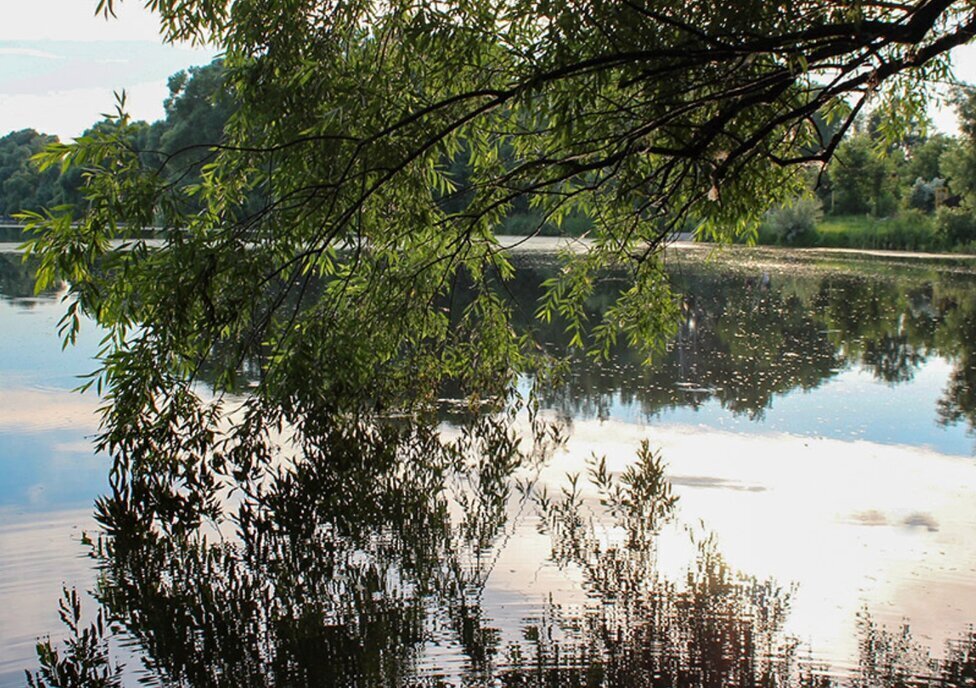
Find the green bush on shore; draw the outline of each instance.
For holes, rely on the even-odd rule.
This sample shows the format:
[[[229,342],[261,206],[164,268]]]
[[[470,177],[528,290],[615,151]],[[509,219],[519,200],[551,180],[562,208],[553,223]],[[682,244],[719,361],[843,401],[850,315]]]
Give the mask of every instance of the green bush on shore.
[[[940,208],[936,214],[935,219],[935,234],[945,246],[972,246],[976,239],[976,217],[971,210],[963,208]]]
[[[915,209],[904,209],[895,217],[877,218],[866,215],[836,216],[817,220],[812,231],[789,233],[783,231],[785,221],[779,211],[773,211],[760,228],[757,243],[762,245],[919,251],[946,251],[976,253],[976,214],[964,208],[942,208],[934,216]]]
[[[593,223],[591,219],[579,213],[571,213],[563,219],[561,225],[557,226],[551,222],[545,222],[540,212],[533,210],[522,212],[515,212],[507,216],[498,230],[499,235],[526,236],[530,235],[551,236],[580,236],[592,229]]]
[[[888,218],[856,217],[839,217],[823,223],[817,229],[817,245],[825,247],[922,251],[941,250],[951,247],[942,242],[936,234],[932,217],[920,211],[912,209],[903,211],[899,216]]]
[[[796,247],[809,247],[920,251],[944,251],[976,253],[976,214],[965,208],[943,208],[933,215],[914,208],[903,209],[897,216],[884,218],[873,217],[869,215],[823,216],[821,204],[815,198],[801,198],[788,205],[773,209],[767,215],[758,232],[757,244]],[[579,236],[592,229],[592,221],[583,215],[573,214],[564,219],[560,227],[544,222],[538,213],[530,211],[509,215],[498,232],[507,235]]]
[[[822,204],[816,197],[800,197],[788,204],[772,209],[767,213],[760,229],[759,236],[760,243],[772,243],[778,245],[807,246],[816,241],[816,227],[823,217]]]

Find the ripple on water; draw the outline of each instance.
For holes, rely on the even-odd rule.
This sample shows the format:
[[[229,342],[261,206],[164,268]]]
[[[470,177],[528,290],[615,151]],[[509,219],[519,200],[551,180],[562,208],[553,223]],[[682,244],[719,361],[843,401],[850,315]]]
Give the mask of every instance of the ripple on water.
[[[0,600],[4,600],[0,607],[0,686],[23,685],[24,670],[36,665],[35,644],[39,634],[51,633],[57,639],[63,628],[58,620],[57,603],[65,584],[86,591],[94,583],[94,573],[81,540],[83,530],[94,531],[96,525],[89,508],[75,511],[21,515],[5,510],[0,512]],[[94,614],[94,604],[86,599],[86,613]]]

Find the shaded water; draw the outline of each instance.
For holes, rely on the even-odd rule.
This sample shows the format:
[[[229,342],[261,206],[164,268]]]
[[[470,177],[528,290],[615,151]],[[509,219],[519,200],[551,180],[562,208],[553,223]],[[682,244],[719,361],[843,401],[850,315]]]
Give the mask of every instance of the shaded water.
[[[95,431],[94,399],[68,393],[97,347],[97,333],[86,331],[78,346],[62,354],[54,327],[62,309],[55,294],[32,297],[30,270],[11,254],[0,258],[0,685],[23,685],[23,669],[37,669],[33,646],[36,636],[65,637],[57,607],[63,582],[79,589],[82,630],[101,612],[110,626],[86,658],[97,661],[104,646],[127,686],[145,680],[166,685],[685,685],[970,684],[974,678],[976,585],[974,425],[976,421],[976,274],[971,263],[835,258],[759,250],[708,260],[697,250],[672,256],[671,277],[684,298],[678,337],[650,369],[624,347],[604,366],[579,359],[563,385],[545,392],[538,432],[556,428],[568,438],[560,445],[534,435],[528,417],[460,419],[410,427],[375,419],[339,429],[285,472],[261,475],[259,496],[228,498],[234,520],[205,528],[207,538],[148,525],[137,486],[118,480],[109,486],[107,460],[92,455],[85,438]],[[509,291],[528,323],[539,284],[553,269],[549,256],[528,252]],[[623,282],[610,276],[590,305],[595,317]],[[558,324],[538,334],[557,352],[566,346]],[[90,503],[106,493],[96,513],[110,537],[98,538]]]

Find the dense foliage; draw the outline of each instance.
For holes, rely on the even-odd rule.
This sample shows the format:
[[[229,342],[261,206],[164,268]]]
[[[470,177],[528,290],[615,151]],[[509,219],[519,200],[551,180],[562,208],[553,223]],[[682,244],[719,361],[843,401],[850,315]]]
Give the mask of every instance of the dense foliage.
[[[887,142],[876,115],[860,117],[822,172],[808,170],[803,195],[776,207],[764,217],[758,237],[761,243],[931,250],[969,248],[976,237],[976,218],[971,209],[976,201],[973,191],[976,161],[974,90],[970,87],[959,87],[952,101],[961,123],[961,136],[928,133],[924,118],[894,142]],[[166,172],[170,180],[186,188],[200,182],[200,167],[215,156],[209,143],[222,140],[224,126],[236,108],[220,61],[171,76],[165,119],[149,124],[133,123],[131,144],[144,160]],[[57,138],[24,130],[0,139],[4,164],[0,169],[0,217],[67,203],[82,204],[80,169],[40,171],[29,161]],[[557,227],[524,197],[515,198],[496,232],[508,235],[534,234],[579,236],[593,229],[594,219],[580,212],[568,213]],[[466,186],[473,170],[467,145],[445,164],[447,172],[460,189]],[[455,193],[441,198],[441,208],[456,213],[466,206],[469,194]],[[499,152],[506,168],[516,164],[510,145]],[[682,229],[691,230],[697,226],[696,218],[687,218]],[[103,121],[88,131],[86,135],[111,124]],[[172,155],[180,164],[169,162]]]
[[[60,175],[55,168],[40,172],[31,163],[31,159],[52,143],[56,142],[58,138],[38,133],[30,128],[8,134],[0,139],[0,218],[9,217],[24,210],[34,210],[46,207],[51,207],[78,199],[75,189],[68,183],[65,175]]]
[[[961,129],[959,137],[927,133],[924,118],[893,141],[885,135],[879,117],[875,114],[856,123],[850,136],[838,145],[835,156],[822,172],[808,178],[807,198],[816,199],[816,205],[801,204],[805,224],[815,223],[822,211],[827,221],[814,231],[787,236],[778,227],[781,210],[767,214],[760,236],[761,241],[784,244],[932,250],[976,249],[976,194],[974,188],[976,169],[976,91],[971,87],[959,87],[954,92],[953,103],[958,115]]]
[[[71,145],[55,144],[40,158],[42,167],[82,171],[84,202],[77,208],[33,216],[41,286],[63,278],[70,285],[64,335],[71,341],[85,312],[107,331],[101,366],[93,380],[106,399],[102,444],[137,467],[186,466],[172,478],[191,484],[198,477],[191,467],[210,462],[243,473],[275,454],[277,429],[289,427],[296,446],[313,447],[336,415],[390,409],[417,411],[451,380],[470,401],[501,400],[518,374],[547,366],[546,349],[512,319],[512,306],[499,296],[514,270],[494,231],[518,202],[558,227],[570,216],[594,221],[587,250],[568,253],[537,304],[537,318],[568,329],[572,347],[603,355],[623,338],[648,355],[675,326],[676,307],[660,264],[659,249],[672,231],[694,220],[699,236],[728,239],[754,232],[766,209],[803,189],[805,164],[828,162],[870,97],[885,118],[881,136],[895,142],[918,119],[930,81],[947,77],[946,51],[971,39],[975,23],[970,1],[924,0],[912,4],[832,1],[719,3],[619,2],[555,3],[497,0],[426,3],[364,0],[325,5],[315,0],[152,0],[168,39],[211,41],[221,48],[233,106],[221,139],[201,146],[170,133],[180,150],[159,156],[133,145],[147,130],[123,111]],[[603,270],[624,269],[631,280],[597,321],[587,321],[584,304]],[[246,359],[260,361],[261,378],[229,425],[222,400]],[[202,398],[194,384],[204,369],[214,378],[217,398]],[[144,240],[148,226],[160,228],[161,245]],[[458,176],[450,162],[464,155],[467,169]]]

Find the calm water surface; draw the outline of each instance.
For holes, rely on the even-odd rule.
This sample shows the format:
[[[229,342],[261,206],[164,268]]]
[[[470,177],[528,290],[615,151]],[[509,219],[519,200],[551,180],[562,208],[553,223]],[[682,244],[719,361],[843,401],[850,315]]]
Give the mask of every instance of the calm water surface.
[[[31,268],[11,253],[0,253],[0,687],[24,685],[24,669],[36,670],[35,639],[66,636],[57,612],[63,585],[79,590],[86,624],[101,608],[113,627],[105,640],[127,686],[145,681],[162,685],[816,685],[973,684],[976,652],[972,625],[976,618],[976,266],[973,262],[843,257],[767,251],[708,254],[690,249],[674,252],[668,266],[683,303],[679,333],[650,369],[623,346],[606,365],[577,361],[561,387],[542,391],[544,418],[563,429],[567,441],[537,454],[490,423],[443,418],[437,433],[463,448],[448,463],[438,464],[422,431],[401,429],[374,447],[352,432],[334,440],[331,455],[311,456],[266,484],[261,502],[197,539],[138,530],[116,535],[111,547],[94,550],[93,500],[109,491],[109,461],[91,452],[97,399],[70,393],[98,347],[98,333],[88,327],[75,347],[62,352],[55,328],[62,311],[58,293],[33,296]],[[511,295],[527,323],[540,282],[553,272],[551,256],[533,251],[521,256]],[[611,274],[589,306],[596,317],[623,282]],[[566,347],[558,325],[538,334],[556,352]],[[673,492],[653,481],[661,464]],[[610,483],[600,482],[600,456]]]

